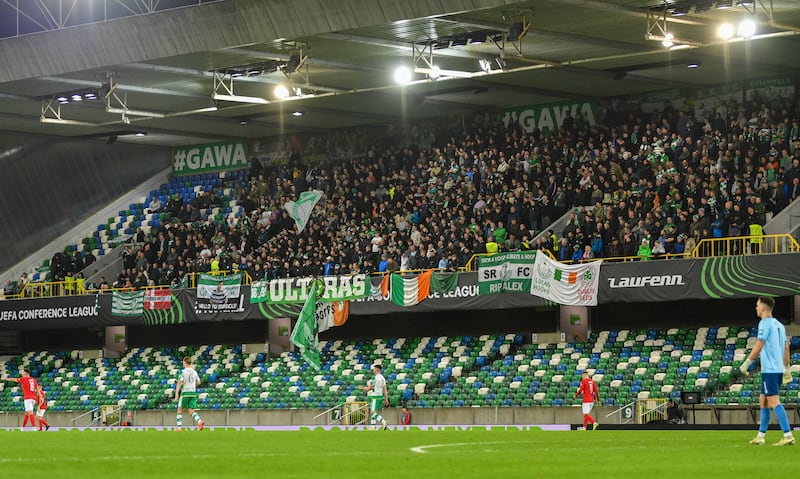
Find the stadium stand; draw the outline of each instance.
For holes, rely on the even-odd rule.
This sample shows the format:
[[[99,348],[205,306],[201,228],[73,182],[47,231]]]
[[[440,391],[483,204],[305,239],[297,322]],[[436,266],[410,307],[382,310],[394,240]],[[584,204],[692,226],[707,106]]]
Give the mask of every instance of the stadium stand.
[[[58,280],[79,272],[85,254],[102,255],[114,243],[130,237],[137,242],[128,256],[124,274],[108,283],[120,287],[179,283],[186,272],[207,271],[218,255],[221,269],[247,270],[254,279],[362,272],[465,267],[473,254],[494,250],[548,249],[562,262],[598,258],[679,256],[690,252],[706,238],[761,236],[758,229],[800,194],[800,154],[796,105],[787,98],[770,103],[756,96],[744,104],[731,100],[710,111],[698,113],[687,105],[649,114],[615,100],[604,103],[598,128],[571,117],[557,131],[526,133],[479,114],[456,133],[448,122],[430,126],[437,141],[429,149],[376,140],[361,156],[309,165],[292,156],[288,164],[266,170],[255,160],[251,171],[173,178],[169,183],[101,226],[80,245],[69,245],[49,262],[49,275],[32,271],[31,281]],[[297,236],[281,204],[310,188],[322,189],[327,195],[324,207],[318,207],[307,231]],[[573,212],[562,231],[545,232],[551,223],[569,211]],[[726,254],[745,254],[746,244],[734,244]]]
[[[690,329],[609,330],[596,332],[584,343],[558,343],[526,344],[521,334],[444,337],[404,338],[321,342],[323,369],[316,373],[296,353],[288,352],[271,359],[264,353],[243,353],[241,346],[207,346],[166,348],[133,348],[117,359],[80,359],[78,353],[31,352],[0,364],[0,373],[14,375],[20,367],[27,367],[39,378],[55,411],[86,411],[110,404],[136,410],[173,408],[174,383],[182,356],[193,357],[204,384],[199,395],[200,409],[255,409],[326,408],[363,398],[357,387],[371,377],[370,365],[381,362],[388,381],[391,406],[405,405],[416,408],[485,406],[492,407],[571,406],[581,402],[572,398],[584,369],[592,372],[605,406],[622,406],[637,399],[681,397],[681,391],[700,391],[707,405],[756,405],[759,374],[744,378],[735,373],[755,339],[755,328],[721,327]],[[792,365],[793,380],[780,395],[785,404],[800,404],[800,365]],[[22,398],[16,386],[1,397],[0,410],[8,412],[19,410]],[[800,359],[800,337],[791,337],[793,363]]]

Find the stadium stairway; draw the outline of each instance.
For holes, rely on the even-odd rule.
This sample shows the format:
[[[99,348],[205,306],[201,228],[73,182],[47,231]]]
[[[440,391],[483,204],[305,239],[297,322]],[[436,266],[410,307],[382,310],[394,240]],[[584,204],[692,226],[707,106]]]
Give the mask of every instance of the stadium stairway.
[[[141,228],[146,234],[170,219],[169,214],[164,212],[150,213],[148,209],[151,199],[157,196],[165,208],[172,195],[180,194],[184,204],[189,204],[201,193],[216,193],[223,205],[200,210],[202,220],[224,221],[228,216],[240,217],[243,213],[243,209],[235,199],[236,187],[246,184],[247,172],[243,170],[174,177],[152,190],[145,196],[141,196],[138,202],[131,202],[126,209],[119,210],[115,216],[108,217],[105,223],[97,224],[93,232],[85,232],[86,236],[80,242],[63,246],[63,251],[68,254],[91,251],[98,259],[120,244],[129,240]],[[41,264],[28,273],[32,282],[49,281],[50,259],[45,259]],[[106,271],[105,277],[114,276]],[[87,282],[94,280],[87,277]]]

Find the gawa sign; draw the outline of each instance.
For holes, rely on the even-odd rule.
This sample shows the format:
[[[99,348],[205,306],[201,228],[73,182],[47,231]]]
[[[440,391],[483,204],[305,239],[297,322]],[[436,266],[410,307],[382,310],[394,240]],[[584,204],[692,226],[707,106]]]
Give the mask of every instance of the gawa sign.
[[[173,171],[175,175],[183,175],[221,171],[245,169],[249,167],[248,158],[248,145],[244,142],[232,142],[228,143],[220,143],[193,145],[174,148],[172,154]]]
[[[596,122],[598,108],[594,102],[562,102],[539,105],[521,107],[505,111],[501,115],[501,119],[507,127],[517,122],[525,132],[530,133],[537,126],[542,133],[547,134],[553,130],[560,129],[568,112],[576,123],[582,121],[594,126]]]

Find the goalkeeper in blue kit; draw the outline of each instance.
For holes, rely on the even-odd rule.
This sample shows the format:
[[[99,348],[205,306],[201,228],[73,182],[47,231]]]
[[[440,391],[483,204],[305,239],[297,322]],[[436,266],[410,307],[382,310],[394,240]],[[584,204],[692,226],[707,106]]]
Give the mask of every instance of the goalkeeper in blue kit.
[[[756,313],[761,319],[758,325],[758,334],[755,346],[739,369],[745,376],[749,374],[748,369],[755,359],[759,358],[761,366],[761,392],[759,400],[761,414],[759,431],[756,437],[749,442],[753,445],[763,445],[765,441],[765,434],[769,425],[773,410],[783,432],[783,438],[772,445],[775,446],[794,445],[795,443],[787,413],[780,401],[779,392],[781,385],[791,381],[789,345],[787,340],[785,327],[772,314],[775,304],[774,298],[762,296],[758,298],[756,305]]]

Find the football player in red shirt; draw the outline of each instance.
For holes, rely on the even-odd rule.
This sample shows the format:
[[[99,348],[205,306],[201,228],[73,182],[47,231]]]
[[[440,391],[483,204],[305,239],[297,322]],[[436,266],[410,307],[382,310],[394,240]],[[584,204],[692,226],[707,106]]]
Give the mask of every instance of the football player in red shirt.
[[[584,419],[583,423],[585,431],[590,423],[593,429],[597,429],[599,425],[590,414],[594,404],[595,400],[599,401],[600,400],[596,383],[590,378],[587,371],[583,371],[580,385],[574,396],[576,398],[580,395],[582,395],[582,410]]]
[[[22,389],[24,402],[24,417],[22,425],[23,431],[28,422],[34,427],[36,426],[36,420],[34,414],[34,408],[38,401],[38,395],[39,385],[35,378],[31,377],[29,369],[23,369],[20,378],[13,378],[3,377],[2,380],[18,383]]]
[[[44,417],[47,407],[47,401],[45,393],[42,387],[39,385],[38,396],[38,409],[36,413],[39,423],[39,431],[42,431],[44,425],[45,430],[49,430],[50,426],[45,420]]]

